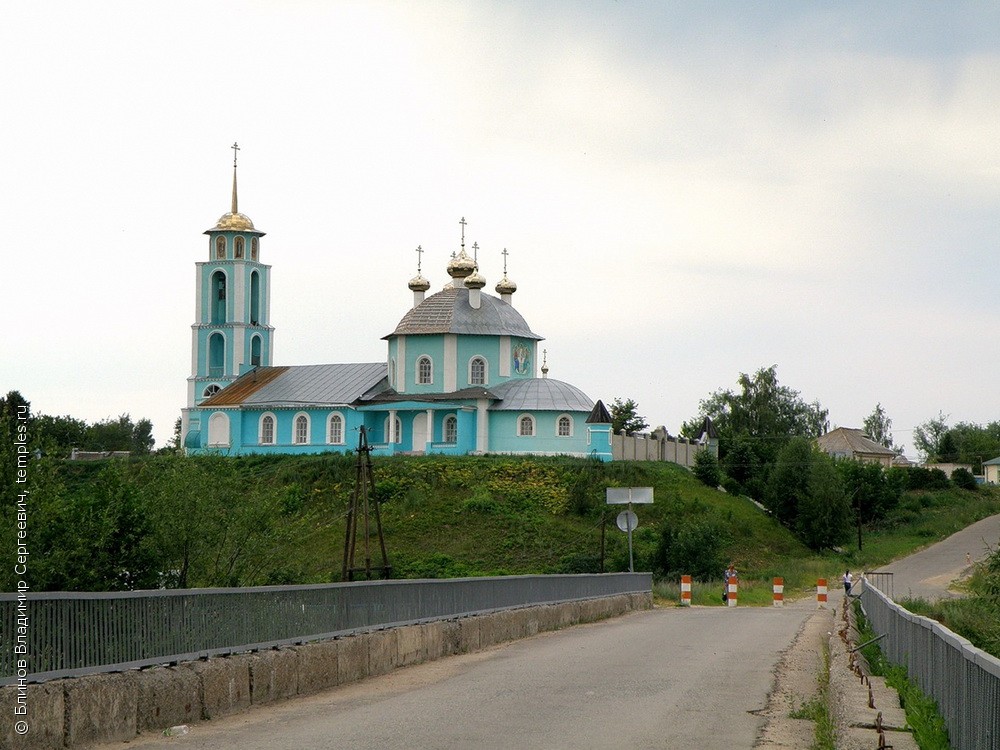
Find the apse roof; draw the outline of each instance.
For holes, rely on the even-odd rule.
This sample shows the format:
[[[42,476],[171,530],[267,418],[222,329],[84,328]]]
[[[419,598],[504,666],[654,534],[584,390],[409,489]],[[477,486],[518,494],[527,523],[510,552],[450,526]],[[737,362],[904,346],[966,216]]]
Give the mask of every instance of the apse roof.
[[[260,367],[242,376],[230,385],[199,405],[203,407],[247,405],[265,406],[331,405],[349,405],[381,384],[386,379],[387,367],[385,363],[348,363],[281,367]]]
[[[579,389],[562,381],[549,378],[511,379],[496,386],[491,386],[490,390],[500,401],[491,406],[490,410],[525,411],[533,410],[544,411],[579,411],[591,412],[595,403]]]
[[[406,313],[393,332],[384,338],[401,335],[453,333],[475,335],[507,335],[536,340],[543,339],[530,329],[523,317],[510,304],[488,294],[480,293],[481,306],[474,310],[469,303],[469,290],[464,288],[452,288],[443,290],[429,297]]]

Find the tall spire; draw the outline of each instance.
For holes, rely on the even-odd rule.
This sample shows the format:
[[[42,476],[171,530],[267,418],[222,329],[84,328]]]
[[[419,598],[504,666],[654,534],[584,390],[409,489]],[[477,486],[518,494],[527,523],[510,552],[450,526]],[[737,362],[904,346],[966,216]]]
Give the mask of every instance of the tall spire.
[[[234,162],[233,166],[234,170],[233,177],[232,203],[232,207],[231,211],[234,215],[238,213],[237,184],[237,155],[240,148],[235,141],[231,148],[234,150]]]

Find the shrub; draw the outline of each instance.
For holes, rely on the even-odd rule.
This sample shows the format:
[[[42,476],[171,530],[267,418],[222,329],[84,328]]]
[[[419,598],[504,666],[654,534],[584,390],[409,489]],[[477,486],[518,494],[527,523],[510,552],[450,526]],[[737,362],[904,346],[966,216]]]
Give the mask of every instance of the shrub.
[[[951,480],[958,488],[972,491],[978,491],[978,485],[973,474],[967,469],[963,467],[959,467],[952,472],[951,476]]]
[[[660,536],[653,562],[654,571],[663,576],[672,576],[688,574],[699,580],[710,580],[717,579],[726,562],[723,550],[726,540],[722,529],[716,524],[706,521],[683,521],[678,524],[668,520],[660,528]]]
[[[694,475],[705,485],[714,489],[720,485],[723,480],[723,476],[720,464],[714,453],[708,449],[700,450],[696,455],[693,470]]]

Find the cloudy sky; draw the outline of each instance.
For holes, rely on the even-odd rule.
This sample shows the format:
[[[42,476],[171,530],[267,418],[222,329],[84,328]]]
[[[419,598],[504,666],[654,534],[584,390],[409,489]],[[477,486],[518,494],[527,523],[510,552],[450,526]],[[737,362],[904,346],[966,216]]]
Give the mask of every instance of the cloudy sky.
[[[833,425],[857,427],[880,401],[911,456],[911,428],[944,411],[951,422],[1000,420],[996,383],[1000,363],[997,255],[1000,221],[1000,6],[992,3],[545,2],[334,2],[279,0],[173,2],[6,2],[0,25],[0,214],[5,331],[0,342],[0,390],[19,389],[39,412],[97,420],[123,413],[152,419],[158,444],[166,442],[187,395],[196,261],[209,259],[206,231],[229,208],[233,141],[240,142],[240,207],[263,232],[262,260],[272,265],[275,364],[385,361],[385,341],[413,299],[406,286],[423,245],[423,274],[439,289],[464,216],[490,290],[502,274],[501,249],[507,247],[516,306],[545,341],[552,377],[574,383],[593,398],[634,397],[650,423],[676,431],[711,391],[735,385],[738,374],[777,364],[780,381],[828,408]]]

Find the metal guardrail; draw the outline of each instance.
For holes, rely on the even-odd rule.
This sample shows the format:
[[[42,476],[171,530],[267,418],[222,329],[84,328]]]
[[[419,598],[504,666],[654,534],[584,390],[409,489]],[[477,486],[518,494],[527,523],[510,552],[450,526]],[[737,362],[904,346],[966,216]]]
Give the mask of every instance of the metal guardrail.
[[[472,615],[503,609],[651,591],[651,576],[648,572],[593,575],[559,575],[427,580],[397,580],[297,586],[78,593],[74,592],[28,593],[19,614],[17,593],[0,593],[0,631],[4,640],[0,657],[0,686],[26,679],[31,682],[162,664],[324,639],[359,631]],[[16,653],[18,614],[25,615],[26,655]],[[18,670],[18,658],[27,660],[28,670]]]
[[[906,666],[909,676],[925,694],[936,700],[947,727],[951,746],[956,750],[1000,750],[1000,660],[977,648],[936,621],[910,613],[898,605],[867,581],[861,595],[862,607],[876,634],[885,636],[880,645],[887,659],[894,664]]]

